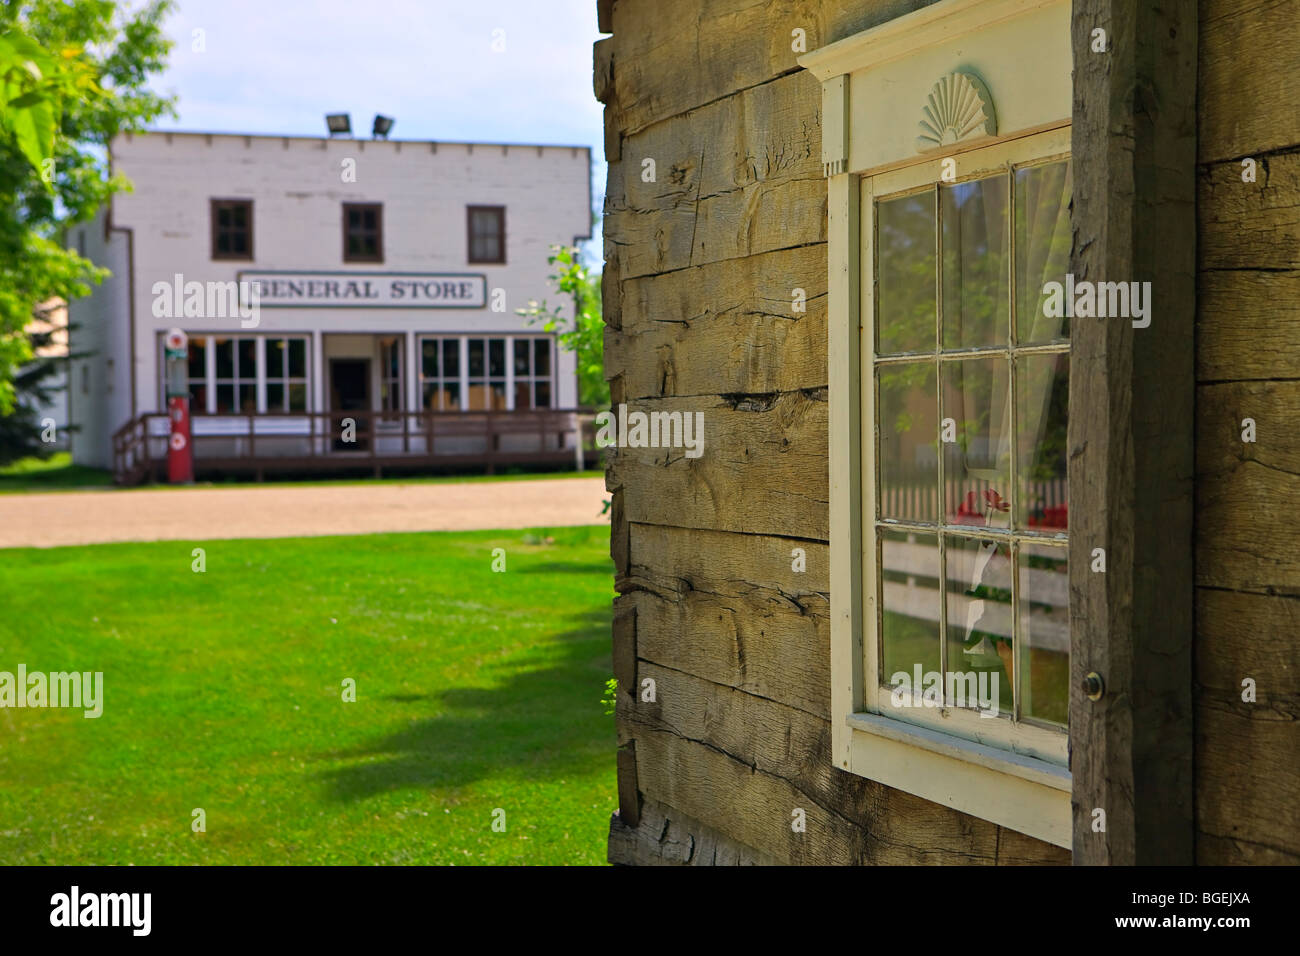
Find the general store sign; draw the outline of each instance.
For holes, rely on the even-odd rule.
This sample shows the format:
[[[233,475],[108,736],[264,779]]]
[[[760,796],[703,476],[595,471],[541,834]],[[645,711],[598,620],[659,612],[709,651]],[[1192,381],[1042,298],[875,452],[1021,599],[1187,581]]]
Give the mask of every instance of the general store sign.
[[[378,272],[286,272],[247,271],[239,273],[240,282],[257,283],[260,307],[437,308],[484,308],[486,304],[486,277],[481,274],[382,273]]]

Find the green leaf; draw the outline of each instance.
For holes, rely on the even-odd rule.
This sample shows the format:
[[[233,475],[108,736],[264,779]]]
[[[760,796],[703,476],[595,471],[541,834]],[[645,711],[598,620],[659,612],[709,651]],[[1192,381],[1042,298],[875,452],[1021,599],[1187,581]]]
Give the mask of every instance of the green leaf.
[[[15,136],[18,147],[35,169],[40,170],[43,160],[53,155],[53,141],[55,125],[52,107],[48,101],[42,100],[29,108],[18,110],[10,118],[11,127]]]

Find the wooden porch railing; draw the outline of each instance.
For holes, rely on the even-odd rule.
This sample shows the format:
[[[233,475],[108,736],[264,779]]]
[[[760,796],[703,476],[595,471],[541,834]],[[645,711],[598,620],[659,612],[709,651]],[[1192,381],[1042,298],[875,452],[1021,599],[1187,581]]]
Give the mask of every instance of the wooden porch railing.
[[[270,472],[330,471],[368,468],[377,476],[387,467],[483,466],[490,474],[497,466],[517,464],[570,464],[579,469],[596,456],[594,410],[578,408],[513,411],[422,412],[315,412],[196,415],[191,421],[195,477],[207,474],[241,472],[261,477]],[[144,413],[121,427],[113,436],[114,477],[119,484],[134,484],[165,475],[170,421],[166,412]]]

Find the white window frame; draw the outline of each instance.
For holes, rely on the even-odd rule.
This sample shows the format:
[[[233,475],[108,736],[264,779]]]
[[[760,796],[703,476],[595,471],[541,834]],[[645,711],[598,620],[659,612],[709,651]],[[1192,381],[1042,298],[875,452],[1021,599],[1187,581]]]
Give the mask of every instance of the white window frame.
[[[1032,737],[1042,744],[1041,729],[999,728],[1003,737],[969,722],[1006,723],[950,708],[927,723],[918,710],[903,721],[882,709],[875,672],[875,588],[863,583],[876,580],[874,503],[874,434],[872,392],[873,301],[872,198],[943,180],[944,160],[957,157],[957,180],[979,178],[1009,164],[1069,153],[1071,102],[1070,5],[1068,0],[944,0],[806,55],[799,61],[822,81],[823,162],[828,179],[828,380],[830,426],[831,688],[832,761],[836,767],[1067,848],[1072,838],[1070,773],[1062,763],[1064,734],[1044,750],[1017,738]],[[918,154],[914,141],[925,96],[937,79],[959,70],[974,70],[987,84],[998,115],[995,133],[978,132],[934,151]],[[944,732],[950,720],[958,732]]]
[[[237,399],[239,385],[253,384],[258,414],[277,413],[287,416],[301,415],[312,411],[312,369],[311,336],[306,333],[270,333],[242,334],[226,332],[186,332],[191,342],[203,340],[205,351],[205,370],[204,383],[207,391],[205,407],[191,409],[191,415],[216,415],[216,390],[217,386],[215,344],[216,338],[229,338],[235,341],[236,359],[239,339],[254,339],[254,375],[249,379],[241,375],[233,379],[221,380],[234,384]],[[284,377],[276,377],[276,382],[284,384],[286,404],[290,385],[304,384],[306,392],[306,409],[299,411],[267,408],[267,386],[271,377],[268,373],[266,342],[271,339],[304,341],[305,354],[304,376],[289,376],[287,348],[282,369]],[[159,332],[157,336],[159,364],[158,384],[160,408],[166,407],[166,363],[163,342],[166,333]],[[224,414],[243,414],[241,411]]]

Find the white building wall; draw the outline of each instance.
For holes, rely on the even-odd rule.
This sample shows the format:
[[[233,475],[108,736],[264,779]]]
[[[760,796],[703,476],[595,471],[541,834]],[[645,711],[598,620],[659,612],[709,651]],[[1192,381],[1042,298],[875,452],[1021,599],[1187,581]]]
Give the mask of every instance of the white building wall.
[[[106,210],[101,210],[92,221],[74,227],[68,231],[69,246],[85,250],[86,257],[111,270],[111,276],[93,288],[90,296],[69,302],[69,379],[66,397],[68,424],[76,426],[70,437],[73,462],[82,465],[105,468],[112,467],[112,433],[131,417],[128,237],[117,230],[104,237]]]
[[[541,332],[514,312],[535,297],[568,307],[547,285],[549,248],[590,234],[590,153],[586,148],[454,144],[167,133],[120,136],[112,145],[113,168],[132,180],[136,189],[113,199],[113,225],[132,230],[134,246],[136,413],[160,409],[159,334],[176,325],[191,332],[242,332],[238,318],[203,319],[153,315],[154,283],[172,283],[177,272],[187,281],[234,281],[243,270],[462,273],[484,273],[489,297],[496,287],[505,290],[506,312],[489,309],[262,308],[257,333],[283,332],[437,334]],[[210,202],[212,198],[253,199],[254,260],[233,261],[211,259]],[[383,263],[344,263],[342,253],[343,202],[383,203]],[[506,208],[506,263],[502,265],[468,263],[467,205],[500,205]],[[555,406],[572,408],[577,402],[575,363],[572,353],[558,353]],[[130,408],[114,402],[109,432],[130,417]],[[313,361],[310,394],[321,397],[323,369]],[[355,182],[344,182],[347,169],[355,169]],[[114,324],[127,325],[124,311]]]

